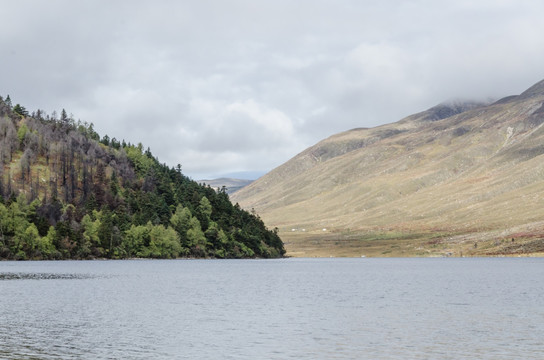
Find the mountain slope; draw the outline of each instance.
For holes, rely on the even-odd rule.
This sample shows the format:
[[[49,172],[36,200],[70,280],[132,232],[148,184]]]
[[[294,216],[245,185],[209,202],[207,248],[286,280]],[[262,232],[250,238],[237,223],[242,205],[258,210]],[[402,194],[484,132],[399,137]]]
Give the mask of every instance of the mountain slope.
[[[29,115],[25,108],[18,104],[13,107],[8,96],[5,100],[0,97],[0,258],[15,259],[67,259],[149,257],[153,258],[200,257],[229,258],[252,257],[278,257],[284,254],[283,244],[275,231],[268,230],[260,218],[232,204],[226,192],[199,185],[182,174],[180,165],[175,169],[164,165],[140,144],[133,145],[105,136],[101,139],[93,129],[93,125],[74,121],[63,110],[60,117],[37,111]]]
[[[544,220],[544,203],[540,195],[544,193],[544,100],[544,80],[517,96],[512,96],[490,104],[443,104],[394,123],[370,129],[356,129],[332,136],[311,147],[233,196],[243,207],[256,209],[267,223],[279,227],[286,244],[302,238],[340,240],[339,234],[384,234],[392,239],[410,237],[437,237],[441,242],[445,236],[461,241],[496,239],[524,232],[539,237],[540,222]],[[291,253],[298,252],[296,248],[286,246]],[[305,235],[298,234],[304,228]]]

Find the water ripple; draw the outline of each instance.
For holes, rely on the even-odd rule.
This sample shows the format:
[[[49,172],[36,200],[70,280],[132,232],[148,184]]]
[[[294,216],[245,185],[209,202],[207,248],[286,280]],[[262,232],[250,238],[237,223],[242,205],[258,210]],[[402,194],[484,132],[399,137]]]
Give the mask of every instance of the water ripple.
[[[0,333],[0,359],[204,359],[408,359],[541,359],[544,348],[541,339],[544,327],[544,260],[488,259],[299,259],[267,261],[144,261],[0,263],[0,286]]]
[[[3,280],[63,280],[86,279],[95,278],[98,276],[87,274],[82,274],[60,273],[36,273],[14,272],[8,272],[6,273],[0,273],[0,281]]]

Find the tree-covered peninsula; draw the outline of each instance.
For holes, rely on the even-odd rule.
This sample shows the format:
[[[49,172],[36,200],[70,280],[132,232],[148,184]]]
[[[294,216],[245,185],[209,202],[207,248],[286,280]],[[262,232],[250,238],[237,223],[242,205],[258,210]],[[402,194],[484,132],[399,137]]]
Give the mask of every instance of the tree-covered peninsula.
[[[126,258],[136,257],[157,258],[193,257],[198,258],[228,258],[279,257],[284,255],[285,250],[276,230],[268,230],[261,219],[254,213],[250,213],[231,203],[225,189],[215,190],[208,186],[199,184],[184,176],[179,165],[173,168],[162,163],[140,144],[135,145],[106,136],[101,138],[93,128],[93,124],[77,122],[63,110],[59,116],[54,112],[50,115],[40,110],[30,113],[20,104],[12,105],[11,99],[0,97],[0,259],[61,259]]]

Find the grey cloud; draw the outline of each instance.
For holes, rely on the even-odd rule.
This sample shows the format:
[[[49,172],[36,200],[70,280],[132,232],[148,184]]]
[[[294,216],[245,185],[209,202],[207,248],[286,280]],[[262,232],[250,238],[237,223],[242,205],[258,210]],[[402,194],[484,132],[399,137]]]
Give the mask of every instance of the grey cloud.
[[[452,98],[489,98],[518,93],[544,77],[541,67],[544,56],[544,24],[541,20],[544,4],[527,0],[477,1],[331,1],[319,0],[286,1],[214,0],[192,1],[136,1],[0,0],[0,6],[7,14],[0,23],[1,95],[7,94],[31,110],[40,108],[49,112],[65,108],[83,121],[93,122],[100,133],[150,147],[155,155],[172,166],[181,162],[186,173],[196,178],[237,171],[270,170],[319,140],[334,133],[356,127],[373,126],[392,121]]]

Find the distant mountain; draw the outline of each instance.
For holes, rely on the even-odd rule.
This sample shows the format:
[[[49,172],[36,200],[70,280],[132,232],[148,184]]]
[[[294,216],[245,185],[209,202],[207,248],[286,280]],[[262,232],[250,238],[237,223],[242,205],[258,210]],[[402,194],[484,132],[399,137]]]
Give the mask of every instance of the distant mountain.
[[[155,258],[195,257],[200,258],[232,258],[279,257],[284,254],[283,244],[276,231],[269,230],[258,216],[233,205],[224,189],[217,191],[199,184],[183,175],[180,166],[170,168],[153,156],[149,148],[145,150],[141,144],[135,145],[105,135],[101,138],[94,130],[92,124],[76,122],[63,110],[58,118],[57,114],[48,115],[38,110],[31,114],[20,104],[13,106],[9,97],[0,98],[0,259],[72,259],[144,257]]]
[[[198,183],[211,186],[211,188],[220,190],[224,188],[226,192],[230,195],[248,185],[252,183],[255,180],[251,180],[228,178],[218,178],[220,179],[206,180],[197,180]]]
[[[490,104],[470,102],[446,103],[407,117],[395,123],[368,129],[355,129],[332,136],[309,148],[232,196],[232,200],[247,209],[254,208],[268,224],[279,228],[289,253],[301,255],[352,254],[365,253],[377,243],[364,239],[387,239],[379,249],[384,256],[463,254],[488,255],[544,252],[544,199],[544,80],[519,95],[505,98]]]

